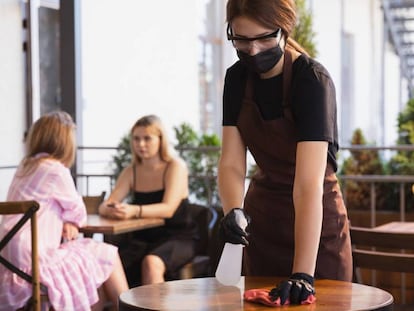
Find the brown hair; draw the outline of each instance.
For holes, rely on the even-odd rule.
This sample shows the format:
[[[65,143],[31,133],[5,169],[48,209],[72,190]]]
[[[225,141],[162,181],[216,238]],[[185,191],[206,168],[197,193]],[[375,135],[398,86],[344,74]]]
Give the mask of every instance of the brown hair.
[[[160,139],[160,143],[159,154],[162,160],[168,162],[172,160],[172,154],[170,148],[168,139],[163,125],[159,117],[155,115],[148,115],[140,118],[136,122],[131,129],[130,134],[131,138],[130,145],[131,150],[133,151],[132,141],[132,135],[134,130],[138,127],[143,127],[148,128],[153,131],[157,135],[158,135]],[[138,155],[134,153],[132,159],[132,163],[141,163],[142,159]]]
[[[227,15],[226,19],[228,24],[230,25],[234,19],[240,16],[244,16],[254,20],[265,27],[273,29],[281,28],[284,35],[287,40],[287,46],[301,53],[308,54],[297,42],[290,37],[296,24],[296,6],[294,0],[228,0],[226,12]]]
[[[26,155],[23,161],[23,174],[27,174],[36,166],[40,159],[32,158],[39,153],[47,153],[49,158],[55,159],[63,163],[66,167],[70,167],[74,163],[76,151],[75,124],[69,114],[63,111],[54,111],[40,117],[31,127],[28,134],[26,144]]]

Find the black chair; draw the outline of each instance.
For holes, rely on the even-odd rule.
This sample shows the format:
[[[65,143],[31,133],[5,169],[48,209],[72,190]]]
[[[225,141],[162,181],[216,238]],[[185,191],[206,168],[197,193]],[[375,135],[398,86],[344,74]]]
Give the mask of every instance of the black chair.
[[[179,272],[179,278],[184,279],[211,276],[211,261],[209,252],[210,234],[210,228],[209,226],[214,217],[214,212],[209,208],[203,205],[192,203],[189,206],[192,216],[196,221],[200,238],[197,244],[196,249],[196,254],[194,258],[188,263],[181,268]]]

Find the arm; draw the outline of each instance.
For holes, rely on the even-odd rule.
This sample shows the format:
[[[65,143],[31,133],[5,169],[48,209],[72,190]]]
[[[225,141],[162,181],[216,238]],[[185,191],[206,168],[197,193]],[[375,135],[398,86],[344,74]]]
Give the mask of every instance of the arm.
[[[128,165],[127,167],[123,169],[116,182],[115,186],[107,200],[101,203],[99,207],[99,214],[103,216],[108,216],[108,217],[112,216],[113,208],[109,207],[108,208],[108,204],[114,204],[117,206],[125,199],[129,192],[131,188],[132,180],[132,165]]]
[[[246,148],[239,133],[237,128],[234,126],[223,126],[221,155],[218,168],[218,185],[220,198],[223,206],[224,214],[226,214],[233,208],[242,206],[244,194],[244,189],[246,173]]]
[[[295,238],[295,243],[293,269],[292,273],[288,280],[283,281],[269,292],[270,299],[283,305],[289,300],[291,304],[295,304],[312,303],[315,299],[314,280],[314,275],[321,232],[323,212],[323,190],[324,178],[327,161],[327,155],[328,143],[323,141],[302,141],[297,144],[295,178],[293,188],[293,200],[295,212],[295,226],[294,230]]]
[[[178,158],[172,160],[167,169],[165,177],[165,192],[162,202],[158,203],[142,205],[122,203],[118,203],[125,198],[130,188],[130,181],[132,177],[126,177],[128,176],[132,176],[132,167],[129,174],[126,172],[124,177],[121,173],[117,186],[111,194],[107,201],[102,204],[100,208],[100,213],[110,217],[121,219],[135,218],[136,216],[149,218],[153,217],[162,218],[171,218],[183,199],[188,197],[188,171],[185,162]],[[107,207],[107,203],[115,203],[116,208]]]
[[[58,207],[60,211],[63,223],[70,223],[77,227],[80,227],[86,223],[86,208],[80,194],[78,193],[69,169],[65,167],[57,161],[53,160],[56,164],[47,168],[53,171],[49,173],[51,177],[48,183],[49,187],[50,201],[58,203],[53,205]]]
[[[295,251],[293,267],[293,273],[298,272],[306,273],[313,276],[314,274],[321,232],[323,212],[323,192],[324,178],[327,161],[327,156],[328,142],[305,141],[307,142],[299,142],[297,146],[295,178],[293,192],[293,199],[295,211]]]
[[[148,205],[142,205],[141,217],[148,217],[171,218],[184,198],[188,197],[188,170],[184,161],[178,158],[172,160],[167,169],[165,179],[165,193],[162,202]],[[133,208],[136,209],[136,204]]]

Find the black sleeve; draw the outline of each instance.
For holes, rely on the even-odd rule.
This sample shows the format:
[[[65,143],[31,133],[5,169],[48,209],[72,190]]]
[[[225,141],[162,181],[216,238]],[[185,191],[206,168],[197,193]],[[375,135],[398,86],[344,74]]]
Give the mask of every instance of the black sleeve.
[[[223,101],[223,115],[222,126],[236,126],[239,114],[241,108],[244,91],[246,80],[246,75],[245,71],[239,62],[237,62],[231,67],[227,69],[224,82]]]
[[[336,110],[336,101],[335,88],[333,82],[328,73],[319,63],[311,63],[303,70],[294,84],[296,86],[292,90],[292,104],[293,112],[299,132],[299,141],[326,141],[332,144],[336,144],[337,139]]]

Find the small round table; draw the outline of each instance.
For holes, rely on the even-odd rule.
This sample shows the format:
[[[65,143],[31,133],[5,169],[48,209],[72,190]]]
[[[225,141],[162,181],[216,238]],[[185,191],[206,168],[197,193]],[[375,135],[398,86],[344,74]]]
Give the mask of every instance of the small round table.
[[[283,278],[271,277],[243,277],[237,286],[223,286],[214,277],[172,281],[133,288],[121,294],[119,298],[119,311],[145,310],[184,311],[209,310],[224,311],[244,310],[255,311],[264,310],[268,311],[273,309],[263,305],[243,301],[242,297],[245,289],[260,288],[272,288]],[[390,293],[375,287],[348,282],[331,280],[315,280],[316,303],[308,305],[292,305],[283,309],[299,311],[341,311],[364,310],[377,310],[385,311],[392,310],[393,302],[393,297]]]

